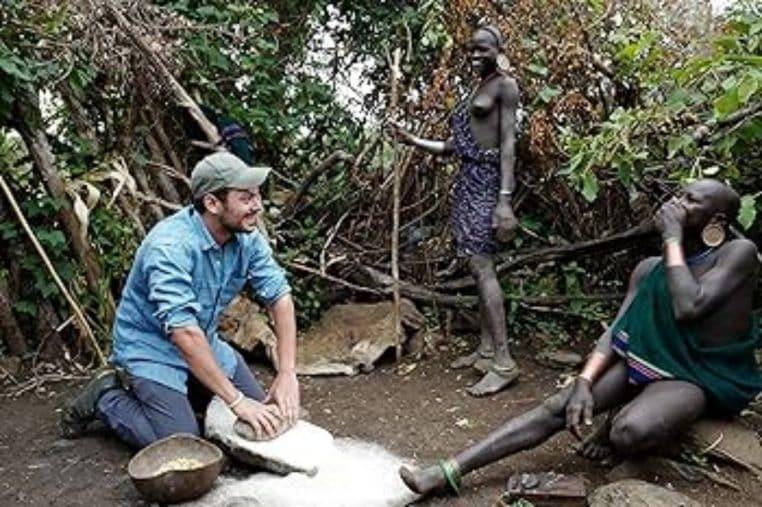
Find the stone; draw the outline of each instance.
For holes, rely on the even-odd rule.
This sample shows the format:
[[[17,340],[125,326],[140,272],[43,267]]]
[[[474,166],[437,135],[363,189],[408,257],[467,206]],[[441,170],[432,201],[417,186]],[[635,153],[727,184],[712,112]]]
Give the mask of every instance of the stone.
[[[589,507],[604,507],[617,506],[640,507],[701,507],[700,503],[678,492],[639,480],[624,480],[601,486],[588,496]]]
[[[297,373],[304,375],[330,375],[334,374],[355,375],[361,371],[367,372],[372,370],[376,361],[389,349],[395,347],[397,341],[393,317],[393,307],[391,301],[373,304],[351,304],[337,305],[329,309],[320,320],[301,337],[297,349]],[[404,329],[400,339],[403,344],[407,336],[406,331],[417,332],[423,329],[426,323],[425,318],[410,300],[401,299],[401,316]]]
[[[9,377],[11,378],[16,376],[19,372],[21,366],[21,362],[20,358],[13,356],[9,356],[5,357],[0,357],[0,380],[4,380]]]
[[[266,316],[261,313],[258,305],[244,295],[238,295],[225,310],[221,316],[218,330],[222,337],[244,351],[252,352],[261,342],[269,356],[276,343],[276,336],[268,324]]]
[[[685,441],[699,451],[724,460],[732,462],[749,470],[758,475],[762,475],[762,446],[754,430],[746,427],[740,419],[722,420],[705,418],[694,423],[685,434]]]
[[[704,477],[702,471],[697,467],[661,456],[643,456],[645,457],[627,459],[610,470],[606,476],[609,481],[620,481],[628,479],[637,479],[645,481],[652,481],[662,483],[671,483],[683,480],[694,482],[700,482]]]
[[[582,357],[578,354],[574,352],[561,350],[557,350],[546,348],[539,352],[535,357],[538,363],[550,368],[567,370],[579,366],[582,362]]]
[[[217,442],[232,456],[242,463],[283,475],[293,472],[300,472],[312,476],[318,472],[320,457],[333,451],[333,437],[328,431],[305,421],[300,420],[291,428],[272,440],[266,441],[253,441],[240,436],[234,428],[237,418],[219,397],[214,397],[207,408],[205,422],[205,433],[206,437]]]

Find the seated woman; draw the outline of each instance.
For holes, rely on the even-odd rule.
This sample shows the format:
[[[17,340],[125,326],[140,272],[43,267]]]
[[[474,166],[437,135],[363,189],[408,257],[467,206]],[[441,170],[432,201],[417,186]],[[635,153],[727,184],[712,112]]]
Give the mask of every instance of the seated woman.
[[[621,454],[637,453],[660,445],[705,413],[736,414],[762,390],[762,379],[753,354],[758,341],[752,314],[752,295],[757,282],[758,261],[756,245],[749,240],[726,240],[728,222],[734,220],[739,210],[739,196],[731,188],[715,180],[700,180],[687,186],[682,196],[664,203],[653,219],[663,239],[664,255],[640,261],[631,276],[627,294],[612,327],[604,333],[576,381],[535,408],[506,422],[478,443],[451,458],[422,470],[400,469],[401,477],[410,489],[422,495],[448,486],[458,493],[462,475],[525,449],[535,447],[566,427],[579,439],[581,424],[591,425],[594,414],[622,406],[599,435],[600,441],[588,446],[588,451],[605,443]]]

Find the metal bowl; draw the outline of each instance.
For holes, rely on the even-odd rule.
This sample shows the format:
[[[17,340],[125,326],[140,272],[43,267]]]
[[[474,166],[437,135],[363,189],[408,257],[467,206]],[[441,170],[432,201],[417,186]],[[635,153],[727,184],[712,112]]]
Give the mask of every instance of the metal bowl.
[[[128,474],[136,488],[147,500],[162,504],[183,502],[197,498],[209,491],[224,465],[224,455],[218,447],[200,438],[190,434],[177,434],[157,441],[137,453],[128,463]],[[182,463],[183,467],[172,468],[173,463]]]

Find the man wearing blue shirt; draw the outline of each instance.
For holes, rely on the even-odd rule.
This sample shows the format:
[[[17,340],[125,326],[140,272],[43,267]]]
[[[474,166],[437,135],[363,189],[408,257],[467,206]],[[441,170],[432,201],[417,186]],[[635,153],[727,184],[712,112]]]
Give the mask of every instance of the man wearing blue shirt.
[[[137,252],[117,310],[113,330],[113,350],[109,362],[126,372],[126,382],[120,382],[114,369],[103,370],[62,412],[63,436],[74,437],[81,435],[89,423],[98,418],[130,445],[141,448],[158,439],[180,432],[201,433],[193,411],[213,394],[219,396],[237,416],[251,425],[260,437],[274,436],[296,420],[299,408],[299,387],[295,372],[296,330],[294,306],[284,272],[277,264],[266,241],[256,230],[256,218],[262,207],[259,189],[269,172],[268,168],[249,166],[230,153],[222,152],[207,156],[196,165],[191,176],[193,204],[158,223],[145,238]],[[278,342],[277,349],[279,370],[268,393],[264,392],[239,354],[219,338],[217,330],[220,315],[233,298],[245,287],[271,313]]]

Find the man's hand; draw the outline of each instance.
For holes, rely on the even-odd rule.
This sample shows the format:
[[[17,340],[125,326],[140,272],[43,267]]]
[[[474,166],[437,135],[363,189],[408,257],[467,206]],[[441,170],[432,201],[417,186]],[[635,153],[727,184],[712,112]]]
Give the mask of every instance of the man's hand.
[[[293,370],[289,371],[280,371],[277,375],[263,403],[268,403],[272,401],[278,406],[286,421],[290,425],[296,424],[299,414],[300,399],[299,392],[299,386],[296,374]]]
[[[509,202],[499,200],[493,214],[493,227],[497,229],[496,234],[499,241],[504,242],[510,240],[514,232],[518,226],[518,222],[515,216],[512,208]]]
[[[240,419],[244,421],[250,425],[254,431],[257,440],[262,440],[275,438],[283,431],[286,426],[285,421],[280,411],[277,406],[264,404],[249,398],[244,398],[233,410],[234,414]]]
[[[683,236],[683,229],[686,217],[686,211],[677,198],[674,197],[661,206],[654,216],[654,224],[658,232],[660,232],[664,240],[672,238],[682,242]]]
[[[581,440],[580,426],[583,422],[588,426],[592,425],[594,402],[592,394],[590,382],[585,378],[577,377],[566,407],[566,424],[567,428],[576,438]]]

